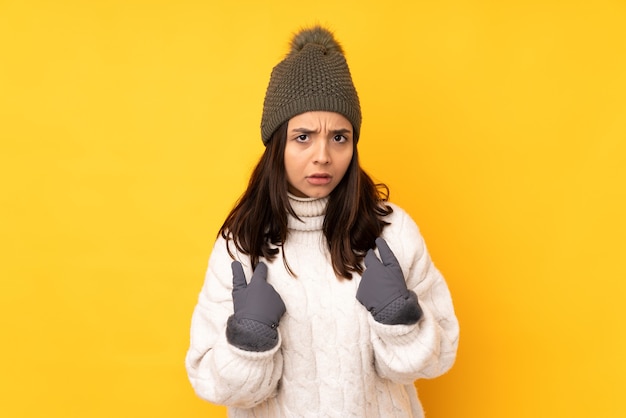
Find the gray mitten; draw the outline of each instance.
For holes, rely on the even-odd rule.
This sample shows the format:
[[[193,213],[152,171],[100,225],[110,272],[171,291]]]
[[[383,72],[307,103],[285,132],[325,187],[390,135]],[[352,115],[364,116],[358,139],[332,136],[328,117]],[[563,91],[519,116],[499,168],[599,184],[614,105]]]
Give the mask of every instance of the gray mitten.
[[[366,307],[377,321],[386,324],[411,324],[417,322],[422,317],[422,311],[417,301],[415,293],[408,290],[401,268],[395,256],[383,238],[376,238],[376,244],[380,254],[380,261],[372,249],[368,251],[365,257],[365,269],[357,291],[357,300]]]
[[[267,283],[267,266],[263,263],[259,263],[254,271],[249,285],[246,281],[244,272],[241,263],[235,261],[231,264],[233,275],[233,289],[232,293],[234,309],[234,315],[230,317],[227,324],[226,335],[229,342],[242,349],[250,351],[264,351],[273,347],[277,342],[277,333],[276,328],[286,309],[281,297],[271,285]]]
[[[254,271],[249,284],[247,284],[241,262],[235,261],[231,265],[233,273],[233,289],[232,293],[234,309],[234,315],[236,320],[247,319],[255,320],[273,328],[277,327],[280,319],[286,310],[285,306],[280,296],[271,285],[267,283],[267,266],[262,262],[259,263]]]

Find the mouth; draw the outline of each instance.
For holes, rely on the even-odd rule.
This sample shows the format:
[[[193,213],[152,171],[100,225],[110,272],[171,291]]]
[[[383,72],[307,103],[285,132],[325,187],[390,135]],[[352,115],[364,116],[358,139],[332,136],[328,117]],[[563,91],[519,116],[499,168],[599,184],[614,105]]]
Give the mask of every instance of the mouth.
[[[307,181],[312,184],[317,185],[324,185],[330,183],[332,179],[332,176],[328,174],[324,173],[316,173],[306,177]]]

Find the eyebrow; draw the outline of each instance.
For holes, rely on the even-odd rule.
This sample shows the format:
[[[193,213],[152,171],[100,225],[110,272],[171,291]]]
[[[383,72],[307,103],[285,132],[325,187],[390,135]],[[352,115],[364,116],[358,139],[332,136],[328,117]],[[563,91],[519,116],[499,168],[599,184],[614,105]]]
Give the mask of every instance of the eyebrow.
[[[318,131],[302,127],[300,128],[295,128],[290,131],[292,132],[303,133],[308,134],[315,133]],[[338,129],[330,130],[330,133],[335,134],[344,134],[351,133],[351,130],[346,128],[340,128],[342,129]]]

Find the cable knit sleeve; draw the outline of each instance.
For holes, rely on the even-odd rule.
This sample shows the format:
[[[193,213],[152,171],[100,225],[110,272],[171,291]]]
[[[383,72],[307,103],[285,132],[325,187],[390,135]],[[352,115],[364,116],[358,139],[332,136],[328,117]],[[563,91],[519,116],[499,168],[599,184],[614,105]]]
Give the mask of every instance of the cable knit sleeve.
[[[418,378],[434,378],[448,371],[455,361],[458,344],[459,329],[450,294],[446,282],[431,260],[418,228],[408,214],[393,204],[394,212],[391,216],[391,225],[385,228],[383,236],[400,262],[408,288],[416,293],[424,316],[414,325],[387,325],[379,323],[370,316],[371,335],[377,373],[382,377],[403,384],[410,384]]]
[[[250,408],[262,402],[275,394],[277,384],[282,374],[282,361],[280,332],[277,345],[268,351],[256,352],[242,350],[228,343],[226,336],[226,326],[228,318],[233,314],[231,258],[227,252],[225,240],[220,237],[216,242],[211,255],[205,281],[192,317],[190,346],[186,358],[186,367],[189,379],[198,396],[213,403],[242,408]],[[251,273],[247,258],[241,260],[249,280]]]

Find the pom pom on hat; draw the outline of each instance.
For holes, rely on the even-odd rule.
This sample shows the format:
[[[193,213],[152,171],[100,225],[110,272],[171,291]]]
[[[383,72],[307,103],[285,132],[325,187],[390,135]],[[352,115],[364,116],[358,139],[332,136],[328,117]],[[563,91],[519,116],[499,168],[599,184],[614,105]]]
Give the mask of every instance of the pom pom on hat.
[[[354,132],[353,138],[357,141],[360,133],[361,115],[359,99],[341,46],[330,31],[320,26],[316,26],[297,32],[291,40],[289,53],[272,71],[264,102],[261,124],[262,141],[267,145],[276,129],[294,116],[310,111],[329,111],[342,114],[351,122]]]
[[[341,46],[330,31],[319,26],[317,26],[312,28],[303,30],[294,36],[290,43],[290,47],[291,49],[289,55],[298,53],[308,44],[317,44],[325,47],[327,53],[338,53],[344,55],[344,52]]]

